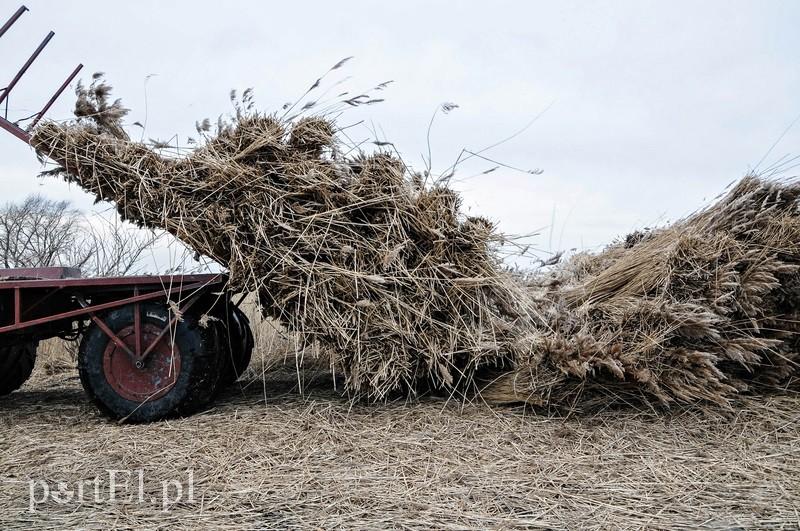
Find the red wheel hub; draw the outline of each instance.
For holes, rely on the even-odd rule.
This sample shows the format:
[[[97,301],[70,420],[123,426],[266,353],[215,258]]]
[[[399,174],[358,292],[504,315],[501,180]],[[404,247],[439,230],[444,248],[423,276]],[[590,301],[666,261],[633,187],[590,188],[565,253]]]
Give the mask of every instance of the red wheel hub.
[[[125,399],[141,403],[162,397],[173,387],[180,373],[181,367],[181,358],[179,348],[172,344],[169,332],[155,346],[148,355],[142,368],[137,368],[135,363],[125,351],[112,341],[108,343],[103,356],[103,369],[106,380],[116,393]],[[160,334],[161,328],[151,323],[142,323],[142,349],[146,350]],[[118,331],[117,335],[131,351],[135,353],[136,341],[133,325]]]

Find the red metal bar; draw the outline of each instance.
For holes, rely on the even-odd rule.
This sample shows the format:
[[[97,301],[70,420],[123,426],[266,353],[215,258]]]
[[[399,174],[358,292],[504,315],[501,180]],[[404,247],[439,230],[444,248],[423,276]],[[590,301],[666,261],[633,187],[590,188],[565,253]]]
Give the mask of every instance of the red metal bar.
[[[21,323],[21,289],[17,287],[14,291],[14,317],[15,321],[14,321],[17,325]]]
[[[19,19],[24,12],[28,11],[27,7],[23,5],[19,8],[11,18],[0,28],[0,37],[2,37],[7,30]]]
[[[134,323],[135,345],[135,355],[138,360],[141,357],[142,351],[141,322],[141,312],[140,303],[136,302],[134,305]],[[137,285],[134,289],[134,296],[139,296],[139,289]]]
[[[26,143],[30,143],[31,135],[27,132],[15,124],[0,116],[0,127]]]
[[[76,76],[82,68],[83,64],[79,64],[62,84],[41,110],[34,118],[28,127],[28,131],[19,127],[17,123],[12,122],[8,120],[5,114],[0,118],[0,129],[5,130],[24,142],[29,144],[32,136],[28,133],[41,119]],[[21,78],[54,36],[54,32],[50,31],[6,87],[2,89],[0,96],[0,104],[7,101],[12,90]],[[2,37],[8,30],[21,16],[28,9],[23,4],[0,29],[0,37]]]
[[[119,287],[150,286],[165,287],[170,285],[191,283],[222,284],[225,280],[225,274],[191,274],[186,275],[139,276],[121,277],[76,278],[58,279],[10,280],[0,280],[0,290],[19,287],[24,288],[52,288],[61,287],[65,288],[74,287],[107,287],[112,286]]]
[[[50,41],[55,34],[51,30],[45,38],[33,53],[4,90],[2,95],[0,97],[0,104],[4,101],[8,95],[30,66]]]
[[[207,288],[209,284],[202,282],[192,284],[177,286],[165,291],[157,291],[150,293],[101,304],[86,307],[29,321],[21,322],[17,321],[14,325],[9,325],[4,327],[0,327],[0,334],[18,330],[52,322],[80,316],[137,302],[155,299],[173,294],[180,291]],[[15,288],[15,293],[19,292],[21,288]]]
[[[39,268],[12,268],[8,269],[4,268],[0,269],[0,282],[4,278],[23,280],[57,279],[76,278],[81,278],[81,273],[79,268],[69,267],[43,267]]]
[[[83,64],[79,64],[70,75],[62,84],[56,92],[45,105],[28,127],[28,130],[32,130],[61,94],[77,75],[83,67]]]
[[[137,358],[124,342],[100,319],[93,313],[89,313],[89,315],[92,320],[110,339],[128,355],[133,359]]]

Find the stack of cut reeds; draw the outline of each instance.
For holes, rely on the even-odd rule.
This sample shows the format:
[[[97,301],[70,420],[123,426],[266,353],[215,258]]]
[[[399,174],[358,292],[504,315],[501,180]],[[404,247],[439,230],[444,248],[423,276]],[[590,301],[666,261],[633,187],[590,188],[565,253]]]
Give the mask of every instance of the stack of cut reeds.
[[[129,140],[120,126],[124,111],[118,103],[108,104],[108,86],[98,83],[78,90],[77,120],[70,123],[42,122],[31,140],[38,153],[59,163],[58,173],[101,199],[115,203],[121,216],[140,225],[165,229],[194,249],[229,268],[232,289],[257,293],[265,314],[278,319],[301,339],[300,348],[313,346],[331,357],[331,368],[344,374],[349,394],[374,399],[431,388],[465,393],[483,387],[483,397],[494,401],[573,405],[581,398],[608,400],[655,399],[661,403],[707,401],[721,403],[753,381],[780,385],[796,374],[800,247],[799,185],[746,177],[720,202],[667,228],[634,235],[596,255],[580,254],[549,272],[520,281],[504,269],[494,249],[500,237],[488,220],[462,215],[458,194],[441,185],[428,186],[397,157],[387,152],[349,157],[342,155],[334,122],[315,116],[288,121],[254,111],[242,112],[186,157],[165,157],[144,144]]]
[[[579,254],[550,273],[529,278],[527,283],[547,325],[539,327],[528,359],[518,359],[518,369],[499,378],[484,393],[493,400],[569,404],[580,398],[632,400],[651,397],[662,403],[708,401],[720,403],[754,383],[772,386],[786,385],[797,372],[800,323],[800,212],[798,208],[800,185],[795,182],[779,182],[747,176],[712,206],[665,228],[633,234],[597,254]]]
[[[311,117],[290,122],[256,112],[241,114],[186,158],[164,157],[141,143],[131,142],[118,123],[124,112],[107,102],[108,90],[102,82],[79,91],[78,122],[66,124],[44,122],[36,129],[32,144],[41,155],[58,162],[65,177],[101,199],[115,203],[122,218],[147,227],[164,228],[198,252],[229,268],[231,289],[257,293],[266,315],[277,319],[301,338],[301,349],[315,344],[331,357],[331,367],[346,376],[346,389],[353,394],[379,400],[395,392],[414,393],[420,388],[467,389],[477,371],[512,367],[521,345],[519,334],[529,329],[525,292],[505,271],[492,250],[497,235],[490,221],[461,214],[459,195],[442,186],[425,187],[421,175],[409,173],[401,160],[385,152],[348,158],[340,155],[332,121]]]

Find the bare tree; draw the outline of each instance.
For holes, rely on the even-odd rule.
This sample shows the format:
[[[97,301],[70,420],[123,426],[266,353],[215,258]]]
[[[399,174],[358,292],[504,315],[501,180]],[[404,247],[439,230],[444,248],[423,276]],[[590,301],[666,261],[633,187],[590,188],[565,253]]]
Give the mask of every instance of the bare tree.
[[[110,222],[98,218],[93,224],[67,201],[54,201],[34,194],[20,203],[9,203],[0,209],[0,264],[6,268],[64,266],[81,268],[86,276],[126,275],[136,271],[145,250],[155,243],[156,236],[125,225],[118,221]]]
[[[158,236],[151,232],[133,227],[122,223],[119,219],[114,217],[113,221],[99,220],[88,227],[84,234],[85,245],[93,251],[84,268],[84,274],[95,276],[123,276],[142,272],[142,260],[144,253],[156,243]],[[76,257],[80,260],[80,251]]]
[[[90,249],[85,249],[82,234],[82,215],[66,201],[52,201],[38,195],[28,196],[22,203],[8,203],[0,211],[0,258],[5,268],[28,267],[69,266],[82,267],[91,257]]]

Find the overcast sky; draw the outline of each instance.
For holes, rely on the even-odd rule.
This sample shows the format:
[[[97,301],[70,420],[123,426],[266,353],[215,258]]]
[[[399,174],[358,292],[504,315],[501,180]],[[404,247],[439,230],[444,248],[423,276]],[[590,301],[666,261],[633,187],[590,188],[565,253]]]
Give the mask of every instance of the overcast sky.
[[[365,125],[349,131],[354,138],[391,140],[411,163],[422,168],[428,122],[441,102],[455,102],[460,108],[435,120],[431,135],[434,171],[449,167],[463,148],[477,150],[515,133],[541,113],[530,128],[485,155],[512,167],[544,170],[537,176],[502,168],[484,176],[472,176],[495,165],[485,160],[465,165],[458,176],[470,212],[487,215],[509,233],[541,232],[534,242],[544,250],[597,247],[632,230],[678,218],[712,200],[727,185],[754,167],[800,112],[800,2],[673,2],[502,2],[377,2],[61,1],[26,0],[30,10],[0,41],[0,75],[9,79],[50,28],[57,35],[11,96],[8,116],[16,118],[35,112],[79,61],[86,64],[82,78],[102,70],[131,111],[129,121],[146,123],[145,139],[194,136],[194,121],[230,112],[229,90],[254,87],[258,107],[269,111],[299,97],[317,77],[346,55],[356,57],[328,80],[329,84],[350,76],[341,90],[361,91],[389,79],[396,81],[381,95],[386,102],[342,115],[342,124],[366,119]],[[0,200],[16,200],[35,192],[73,200],[80,208],[92,209],[92,198],[53,179],[36,179],[40,166],[30,148],[9,135],[0,136]],[[800,124],[788,132],[767,159],[772,162],[787,154],[800,154]],[[53,119],[69,118],[74,97],[70,90],[48,114]],[[3,0],[0,18],[10,16],[20,3]]]

